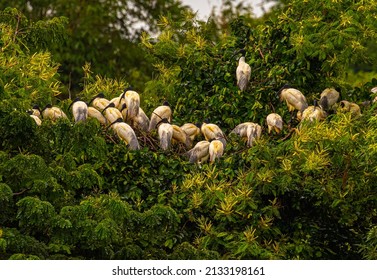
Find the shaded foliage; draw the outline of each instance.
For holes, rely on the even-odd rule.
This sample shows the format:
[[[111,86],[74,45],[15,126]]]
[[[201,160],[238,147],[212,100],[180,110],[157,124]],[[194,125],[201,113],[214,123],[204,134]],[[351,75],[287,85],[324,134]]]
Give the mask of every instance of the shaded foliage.
[[[36,26],[41,27],[38,32],[33,32],[32,41],[45,47],[44,42],[49,42],[50,48],[55,60],[61,64],[60,71],[65,88],[64,93],[66,97],[79,93],[83,88],[81,83],[82,71],[81,67],[87,62],[91,63],[95,72],[103,76],[110,76],[116,78],[126,78],[139,88],[143,88],[143,84],[150,78],[152,73],[149,66],[145,61],[145,55],[138,45],[140,33],[144,31],[159,32],[157,21],[162,14],[167,12],[171,14],[174,18],[187,8],[178,1],[174,0],[154,1],[126,0],[114,1],[110,0],[82,1],[67,1],[63,0],[45,1],[16,1],[0,1],[0,9],[10,6],[16,8],[33,21],[37,22]],[[50,25],[56,23],[58,16],[70,20],[65,29],[66,40],[61,41],[46,39],[52,36],[45,31],[51,30]],[[16,30],[24,30],[21,26],[17,25],[18,21],[15,17],[12,21],[17,26]],[[28,25],[21,20],[22,25]]]

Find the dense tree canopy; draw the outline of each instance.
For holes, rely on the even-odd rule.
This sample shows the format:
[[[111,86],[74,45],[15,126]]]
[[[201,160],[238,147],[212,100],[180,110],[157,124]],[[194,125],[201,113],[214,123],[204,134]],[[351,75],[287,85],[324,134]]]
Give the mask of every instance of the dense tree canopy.
[[[370,42],[376,42],[376,1],[294,1],[284,1],[263,18],[254,19],[246,6],[240,13],[228,0],[221,17],[202,22],[176,1],[154,1],[155,7],[147,6],[145,1],[118,1],[123,7],[112,7],[113,1],[92,1],[82,6],[70,1],[14,1],[18,9],[8,7],[0,13],[0,259],[362,259],[376,259],[377,233],[377,131],[376,102],[363,107],[361,117],[339,111],[322,121],[285,124],[281,135],[267,134],[265,119],[274,110],[287,122],[290,116],[286,104],[279,101],[275,94],[286,82],[300,89],[311,104],[326,87],[337,87],[342,99],[360,103],[375,98],[370,90],[377,85],[376,72],[370,72],[359,87],[349,79],[350,69],[362,62],[372,70],[377,58],[370,54]],[[67,89],[74,90],[66,73],[77,75],[81,89],[74,94],[88,102],[101,91],[108,100],[119,96],[128,85],[134,85],[141,95],[141,106],[148,115],[164,100],[169,100],[173,110],[173,124],[209,120],[223,128],[227,142],[224,156],[216,163],[190,164],[185,154],[189,148],[175,144],[166,152],[159,148],[157,133],[136,131],[141,150],[132,151],[107,127],[92,119],[77,124],[73,121]],[[42,107],[49,103],[60,106],[69,118],[52,121],[45,119],[39,127],[27,113],[36,103]],[[246,121],[256,122],[263,127],[262,137],[249,148],[238,136],[229,134],[235,126]],[[233,54],[243,47],[252,70],[249,89],[241,92],[237,87],[235,73],[239,56]],[[137,17],[147,24],[143,32],[127,27]],[[131,62],[132,70],[125,61],[129,58],[139,59],[138,54],[145,60],[142,65]],[[120,56],[122,66],[117,67]],[[4,8],[8,3],[0,1]]]
[[[174,19],[186,9],[178,0],[160,0],[154,1],[126,0],[114,1],[110,0],[80,1],[67,1],[63,0],[45,1],[22,1],[14,0],[11,5],[21,11],[25,16],[33,21],[63,17],[69,19],[66,27],[67,39],[49,48],[53,55],[55,60],[61,64],[60,71],[66,88],[75,95],[81,89],[82,66],[87,62],[91,63],[93,70],[99,74],[132,80],[135,86],[141,87],[151,76],[150,66],[144,62],[144,54],[139,49],[138,45],[141,32],[146,31],[154,33],[160,31],[156,21],[167,11]],[[4,9],[10,5],[9,1],[0,1],[0,8]]]

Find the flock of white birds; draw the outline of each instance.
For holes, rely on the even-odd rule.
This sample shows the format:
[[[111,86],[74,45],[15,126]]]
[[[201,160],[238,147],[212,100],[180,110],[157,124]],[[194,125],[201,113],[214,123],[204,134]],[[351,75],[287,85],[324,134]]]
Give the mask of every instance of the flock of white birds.
[[[118,137],[125,142],[129,149],[134,150],[140,149],[140,145],[135,131],[147,133],[157,130],[159,141],[159,145],[162,150],[168,150],[174,143],[183,143],[189,150],[187,154],[191,163],[201,163],[207,161],[214,162],[223,155],[226,145],[226,136],[217,124],[204,122],[201,124],[187,123],[181,126],[172,124],[172,111],[168,102],[154,109],[149,118],[140,106],[140,94],[128,87],[120,96],[109,100],[105,98],[103,93],[99,93],[88,103],[76,98],[70,105],[75,122],[80,122],[90,118],[96,119],[103,125],[114,130]],[[331,111],[338,110],[350,113],[355,117],[361,114],[360,108],[357,104],[343,100],[337,103],[340,96],[339,92],[333,88],[327,88],[321,93],[319,102],[309,107],[305,96],[297,89],[285,85],[278,92],[281,101],[285,101],[291,114],[291,122],[296,111],[296,118],[300,121],[324,120]],[[251,147],[255,141],[261,137],[262,129],[261,125],[251,122],[245,122],[236,126],[231,132],[240,136],[246,141],[247,146]],[[59,108],[50,104],[41,109],[35,105],[29,113],[39,127],[42,122],[41,118],[55,121],[60,118],[67,118],[66,114]],[[250,66],[245,62],[245,51],[241,50],[236,53],[241,54],[236,72],[237,85],[241,91],[247,90],[251,72]],[[265,118],[269,133],[281,133],[283,126],[283,119],[279,114],[271,113]],[[205,140],[197,142],[193,148],[194,140],[201,132]],[[373,94],[377,93],[377,86],[371,90]],[[377,101],[376,97],[372,102]]]

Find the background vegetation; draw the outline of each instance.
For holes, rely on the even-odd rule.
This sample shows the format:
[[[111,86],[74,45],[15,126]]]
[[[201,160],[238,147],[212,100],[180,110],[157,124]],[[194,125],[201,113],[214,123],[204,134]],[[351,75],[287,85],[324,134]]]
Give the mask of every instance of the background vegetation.
[[[281,135],[268,135],[265,128],[262,137],[251,149],[235,136],[229,136],[224,157],[216,164],[191,165],[184,155],[185,148],[176,146],[164,153],[156,146],[156,135],[138,135],[142,150],[131,151],[95,120],[74,124],[67,108],[76,95],[87,101],[100,91],[109,99],[119,95],[128,84],[134,85],[141,95],[143,109],[149,114],[166,98],[173,107],[173,123],[200,122],[207,118],[221,127],[227,135],[239,122],[254,121],[265,127],[265,117],[274,110],[287,121],[289,117],[286,106],[277,100],[276,93],[283,84],[289,83],[303,92],[311,104],[325,87],[335,87],[340,90],[343,99],[359,103],[374,98],[369,89],[377,85],[376,55],[377,5],[374,0],[360,1],[282,1],[261,18],[253,17],[250,7],[234,6],[233,1],[223,1],[222,11],[204,22],[197,19],[190,9],[175,1],[125,1],[69,1],[15,1],[10,8],[8,1],[0,1],[0,188],[0,259],[377,259],[377,121],[375,105],[363,108],[362,116],[356,119],[345,113],[338,113],[321,122],[305,123],[290,132],[286,127]],[[26,112],[36,103],[43,107],[46,103],[58,104],[71,119],[52,122],[45,120],[39,128]],[[237,90],[235,79],[237,58],[232,55],[241,48],[246,48],[246,60],[252,67],[251,85],[245,93]]]

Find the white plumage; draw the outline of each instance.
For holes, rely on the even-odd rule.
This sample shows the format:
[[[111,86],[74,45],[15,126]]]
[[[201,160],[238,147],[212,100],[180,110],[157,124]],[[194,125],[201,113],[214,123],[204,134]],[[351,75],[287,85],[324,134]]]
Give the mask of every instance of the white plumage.
[[[226,145],[226,140],[224,134],[220,128],[216,124],[210,123],[206,123],[204,122],[201,127],[201,131],[207,141],[211,141],[215,139],[217,139],[224,143],[224,149]]]
[[[320,96],[320,99],[319,104],[323,110],[329,110],[338,100],[340,96],[340,93],[336,90],[333,88],[325,88],[327,89],[323,90]]]
[[[253,145],[254,141],[260,138],[261,137],[262,129],[260,125],[252,122],[246,122],[238,125],[233,129],[231,133],[234,133],[238,135],[247,141],[247,145],[250,147]]]
[[[100,93],[94,97],[89,103],[89,105],[92,104],[96,109],[101,111],[105,109],[104,108],[110,104],[110,101],[105,98],[103,93]]]
[[[110,126],[116,133],[120,139],[124,141],[128,147],[132,150],[136,150],[140,149],[139,143],[135,133],[131,126],[123,122],[124,121],[120,118],[116,120],[115,120]]]
[[[168,119],[163,119],[157,126],[160,143],[160,146],[162,150],[166,150],[169,149],[173,135],[173,128],[171,124],[166,120]]]
[[[70,106],[72,106],[72,113],[74,117],[75,122],[84,121],[87,119],[88,115],[88,107],[86,103],[82,101],[80,101],[77,97]]]
[[[108,121],[107,120],[100,111],[93,107],[89,106],[88,109],[88,118],[92,118],[96,119],[103,125],[107,125]]]
[[[285,85],[279,92],[280,96],[280,100],[283,101],[283,99],[286,103],[290,112],[292,112],[295,110],[302,112],[308,107],[308,104],[305,97],[302,93],[302,92],[289,86],[290,85]]]
[[[30,117],[34,119],[35,123],[39,126],[40,126],[42,122],[41,121],[41,120],[38,116],[34,115],[32,112],[28,115],[30,115]]]
[[[201,141],[199,141],[192,149],[187,152],[187,154],[189,158],[189,162],[192,163],[201,163],[207,161],[209,157],[209,148],[210,142],[205,140]]]
[[[214,163],[217,160],[223,155],[224,151],[224,147],[223,143],[219,140],[215,140],[211,141],[208,149],[210,161],[210,163]]]
[[[112,123],[118,119],[123,119],[122,113],[116,108],[114,103],[109,103],[103,110],[102,112],[109,123]]]
[[[173,124],[172,126],[173,130],[173,134],[172,139],[173,141],[182,143],[188,148],[190,148],[192,146],[192,142],[190,138],[186,133],[184,130],[183,130],[178,126]]]
[[[42,117],[45,119],[49,119],[55,121],[59,118],[67,118],[66,114],[59,108],[51,105],[52,104],[49,104],[45,106],[45,107],[42,111]]]
[[[267,116],[266,120],[268,128],[269,135],[272,130],[276,132],[276,133],[280,133],[282,131],[283,127],[283,121],[281,116],[275,113],[272,113]]]
[[[318,106],[316,101],[315,100],[314,105],[310,106],[303,111],[302,113],[300,112],[297,113],[297,115],[298,119],[302,121],[307,120],[311,122],[316,121],[314,120],[320,121],[324,120],[327,116],[327,113],[319,106]]]
[[[195,137],[199,134],[200,134],[201,131],[198,125],[191,123],[186,123],[180,127],[189,137],[192,143],[193,140],[194,142]]]
[[[148,132],[149,127],[149,123],[150,121],[148,117],[145,113],[141,107],[139,109],[138,115],[132,119],[133,124],[134,128],[140,130],[138,131]]]
[[[156,108],[152,113],[150,118],[149,129],[147,130],[151,131],[155,129],[158,122],[165,118],[169,121],[167,122],[171,122],[172,111],[170,107],[168,102],[164,102],[164,104]]]
[[[136,117],[138,115],[140,106],[140,98],[139,94],[135,91],[127,89],[126,89],[124,93],[122,94],[121,99],[124,98],[125,103],[127,106],[127,118],[132,119]]]
[[[237,69],[236,70],[237,85],[240,90],[242,91],[246,90],[249,84],[251,73],[251,68],[249,64],[245,62],[245,50],[241,50],[240,53],[242,53],[242,55],[239,60]]]

